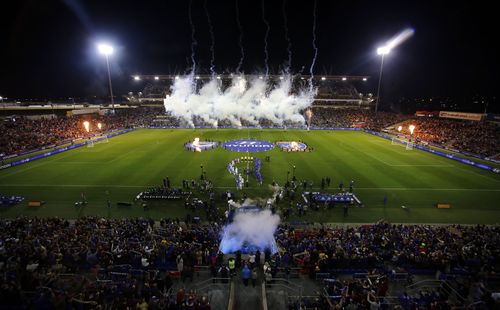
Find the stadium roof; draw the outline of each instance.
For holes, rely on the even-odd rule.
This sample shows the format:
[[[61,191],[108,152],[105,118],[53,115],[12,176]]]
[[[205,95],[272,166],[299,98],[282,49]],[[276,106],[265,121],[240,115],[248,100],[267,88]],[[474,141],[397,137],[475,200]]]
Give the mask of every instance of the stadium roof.
[[[367,76],[359,76],[337,75],[316,75],[312,78],[315,80],[326,81],[324,80],[333,81],[366,81],[371,77]],[[174,80],[182,75],[131,75],[132,78],[137,80]],[[210,80],[213,76],[209,74],[200,74],[195,76],[197,80],[198,79],[205,80]],[[232,74],[219,74],[215,77],[219,77],[224,80],[231,79],[238,75]],[[299,79],[308,80],[310,77],[310,75],[304,75],[299,74],[295,75],[292,75],[294,79]],[[272,80],[277,80],[284,75],[268,75],[268,78]],[[264,77],[264,75],[252,74],[246,74],[245,77],[253,77],[255,78]]]

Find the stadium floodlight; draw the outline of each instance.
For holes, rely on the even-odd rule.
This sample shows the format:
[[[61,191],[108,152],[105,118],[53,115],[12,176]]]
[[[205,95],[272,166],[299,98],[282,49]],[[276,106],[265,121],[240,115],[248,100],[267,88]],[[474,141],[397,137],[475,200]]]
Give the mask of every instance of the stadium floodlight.
[[[264,76],[259,76],[259,80],[260,78],[262,81],[263,77]]]
[[[154,80],[159,80],[159,78],[160,77],[156,76],[155,75]]]
[[[112,86],[111,78],[110,73],[109,56],[113,54],[114,50],[112,46],[108,44],[102,43],[101,43],[97,45],[97,48],[99,52],[99,53],[105,56],[107,69],[108,77],[108,81],[110,92],[110,96],[113,113],[114,113],[114,100]]]
[[[380,95],[380,89],[383,69],[384,59],[385,55],[389,54],[391,50],[411,37],[414,33],[414,29],[411,28],[407,28],[392,38],[383,46],[377,48],[377,54],[381,56],[381,63],[379,77],[375,107],[375,113],[379,112],[378,111],[378,107]]]
[[[365,77],[361,80],[366,81],[367,81],[367,78]]]
[[[397,128],[398,132],[400,132],[402,131],[402,126],[401,125]]]
[[[200,76],[199,76],[194,77],[198,80],[199,78],[200,80]]]
[[[83,124],[84,128],[86,131],[87,132],[91,131],[90,130],[90,125],[89,121],[84,121]]]
[[[348,79],[346,77],[342,77],[342,81],[346,81]]]
[[[391,47],[389,46],[382,46],[377,49],[377,54],[380,55],[384,56],[385,55],[389,54],[391,50]]]
[[[220,80],[221,80],[221,76],[217,76],[217,79]]]
[[[134,80],[137,81],[141,80],[140,79],[140,76],[136,75],[135,77],[134,75]]]
[[[179,76],[175,76],[175,80],[178,80],[179,78]]]
[[[101,130],[102,128],[102,123],[99,122],[97,125],[98,129]]]
[[[326,77],[322,76],[324,77],[321,77],[321,80],[324,81],[326,80]]]
[[[280,76],[279,79],[282,80],[285,78],[282,76]]]
[[[103,54],[104,55],[109,55],[113,54],[114,50],[112,46],[107,44],[101,43],[103,44],[98,44],[97,48],[98,48],[99,53]]]
[[[415,128],[415,124],[414,126],[413,124],[409,126],[410,133],[412,136]]]

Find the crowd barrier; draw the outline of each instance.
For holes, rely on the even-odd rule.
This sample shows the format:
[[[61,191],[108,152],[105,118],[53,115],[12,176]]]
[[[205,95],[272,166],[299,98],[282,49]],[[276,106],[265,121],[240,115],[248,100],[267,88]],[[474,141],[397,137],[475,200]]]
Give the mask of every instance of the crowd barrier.
[[[499,174],[500,170],[484,164],[478,163],[468,159],[462,158],[458,156],[429,148],[424,146],[414,144],[413,147],[424,151],[444,157],[463,163],[469,165],[485,170],[494,172]],[[393,137],[377,132],[371,131],[366,129],[364,132],[380,137],[390,140],[394,138]],[[403,140],[398,139],[398,143],[399,142],[403,144],[408,144],[408,142]]]
[[[51,151],[25,158],[21,160],[11,162],[0,166],[0,170],[28,163],[29,162],[54,155],[70,150],[92,143],[107,139],[113,137],[133,131],[135,129],[126,129],[124,130],[116,131],[105,135],[98,138],[93,139],[79,143],[74,144],[64,147]]]

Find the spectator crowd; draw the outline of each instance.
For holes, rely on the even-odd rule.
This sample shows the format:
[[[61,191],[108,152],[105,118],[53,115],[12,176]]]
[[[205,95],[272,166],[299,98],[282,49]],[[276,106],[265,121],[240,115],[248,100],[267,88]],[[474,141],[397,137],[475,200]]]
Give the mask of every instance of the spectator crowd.
[[[258,278],[256,268],[262,268],[264,281],[271,281],[282,272],[289,278],[291,268],[298,268],[314,278],[321,274],[334,275],[338,269],[359,268],[367,271],[366,277],[354,281],[332,280],[326,283],[326,290],[334,303],[347,305],[351,303],[368,304],[380,302],[387,292],[388,271],[397,272],[419,269],[439,270],[446,273],[458,268],[474,274],[495,274],[500,254],[500,229],[495,226],[427,226],[379,224],[344,228],[322,228],[280,226],[275,235],[280,251],[273,255],[268,251],[251,253],[245,262],[240,253],[227,262],[218,248],[221,228],[218,224],[188,224],[168,219],[157,222],[143,219],[129,219],[117,220],[88,217],[72,221],[55,218],[42,219],[21,217],[23,218],[0,220],[3,229],[0,233],[0,296],[3,305],[31,304],[37,308],[62,308],[85,304],[103,307],[112,305],[119,307],[192,309],[188,305],[209,309],[208,301],[194,292],[178,291],[176,297],[171,291],[173,274],[184,281],[192,280],[198,266],[209,266],[214,278],[228,278],[241,268],[242,278],[245,284]],[[428,302],[443,300],[443,296],[434,292],[428,292],[436,298],[423,298]],[[421,297],[401,296],[409,303]],[[85,275],[95,273],[96,280],[91,280]],[[473,298],[480,300],[485,297],[479,294]],[[69,282],[63,278],[68,275],[72,275]]]
[[[416,126],[412,137],[420,140],[437,144],[446,147],[482,156],[493,156],[500,153],[500,146],[499,142],[500,132],[500,126],[493,123],[487,122],[470,121],[450,119],[422,117],[406,121],[401,124],[403,134],[410,136],[409,125],[412,124]]]
[[[499,126],[489,122],[475,122],[437,118],[423,118],[411,119],[410,116],[380,111],[376,114],[372,111],[363,109],[323,107],[316,106],[311,109],[311,117],[307,121],[307,125],[313,128],[361,128],[370,130],[379,131],[396,124],[402,125],[402,133],[409,135],[408,125],[413,123],[416,127],[413,137],[419,140],[435,143],[447,147],[483,156],[494,156],[500,154],[500,146],[497,141],[500,134]],[[39,148],[70,142],[77,139],[87,138],[97,134],[117,129],[147,126],[162,127],[176,127],[186,125],[184,121],[165,113],[163,107],[141,107],[136,109],[119,110],[113,115],[105,115],[91,114],[82,116],[60,117],[49,119],[45,118],[33,120],[22,117],[7,118],[0,122],[0,154],[6,155],[17,154]],[[193,119],[195,126],[204,126],[211,127],[214,125],[205,122],[201,119]],[[263,127],[272,127],[276,125],[267,120],[262,118],[258,123]],[[83,126],[85,120],[90,121],[91,129],[88,133]],[[218,126],[231,126],[231,122],[220,120]],[[297,123],[285,122],[283,126],[295,126],[304,127]],[[256,126],[242,120],[241,126]],[[101,130],[96,127],[99,122],[104,126]]]
[[[65,116],[49,118],[31,119],[24,117],[10,117],[0,121],[0,154],[8,155],[21,153],[43,147],[55,146],[64,143],[70,143],[74,140],[88,138],[94,135],[118,129],[130,128],[137,126],[147,126],[151,124],[152,120],[157,113],[160,113],[160,109],[150,108],[141,108],[130,111],[126,111],[116,110],[115,115],[104,115],[94,114],[71,116]],[[89,121],[91,131],[87,132],[83,124],[84,121]],[[98,122],[103,126],[100,130],[97,126]]]

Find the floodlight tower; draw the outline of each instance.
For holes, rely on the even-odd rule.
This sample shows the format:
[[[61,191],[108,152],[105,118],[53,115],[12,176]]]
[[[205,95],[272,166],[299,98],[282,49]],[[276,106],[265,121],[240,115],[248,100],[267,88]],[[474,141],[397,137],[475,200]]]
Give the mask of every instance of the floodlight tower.
[[[381,82],[383,70],[384,59],[385,55],[389,54],[390,50],[391,52],[391,47],[387,45],[386,46],[380,47],[377,50],[377,54],[380,55],[381,55],[381,63],[379,77],[377,92],[377,96],[375,106],[375,113],[377,113],[378,112],[378,108],[380,93]]]
[[[377,54],[381,56],[381,62],[379,78],[376,103],[375,108],[375,112],[379,111],[378,110],[378,106],[380,93],[380,88],[383,69],[384,59],[385,55],[389,54],[391,50],[402,43],[408,39],[414,34],[415,30],[412,28],[407,28],[402,31],[393,37],[383,46],[377,49]]]
[[[102,43],[97,46],[99,53],[105,56],[106,60],[107,69],[109,86],[110,94],[112,108],[113,114],[115,111],[112,85],[110,73],[109,56],[113,54],[114,50],[112,46],[108,44]]]

